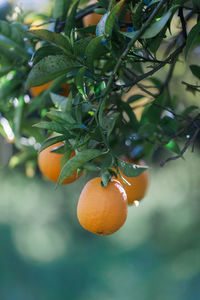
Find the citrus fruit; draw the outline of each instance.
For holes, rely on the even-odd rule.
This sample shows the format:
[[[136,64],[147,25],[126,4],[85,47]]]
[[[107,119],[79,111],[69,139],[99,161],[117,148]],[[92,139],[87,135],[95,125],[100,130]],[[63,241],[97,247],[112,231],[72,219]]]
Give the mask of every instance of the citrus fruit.
[[[30,88],[30,91],[33,97],[37,97],[39,95],[51,85],[52,81],[49,82],[39,86],[37,86]]]
[[[125,183],[119,175],[118,174],[117,180],[121,183],[124,188],[127,195],[128,204],[130,205],[134,204],[134,201],[139,201],[143,199],[148,189],[149,183],[149,173],[147,170],[141,173],[139,176],[135,177],[129,177],[125,176],[119,169],[120,174],[131,184],[130,186]],[[142,166],[146,166],[146,163],[142,160],[137,161],[139,162],[133,162],[126,160],[127,162],[135,164]]]
[[[83,17],[83,23],[84,27],[91,26],[96,26],[99,22],[102,17],[102,15],[100,14],[98,14],[94,12],[92,13],[91,13]],[[124,21],[126,22],[130,22],[131,21],[131,17],[129,12],[126,12],[124,17]],[[92,0],[90,1],[89,1],[88,5],[90,5],[94,4],[98,2],[97,0]],[[126,31],[127,29],[127,27],[123,28],[122,27],[122,31]]]
[[[42,85],[38,86],[37,86],[30,88],[30,91],[33,97],[37,97],[38,96],[44,91],[51,85],[53,81],[51,81]],[[59,87],[58,92],[61,96],[62,95],[66,97],[69,95],[70,89],[69,85],[67,83],[63,83],[65,84],[62,84],[60,88]]]
[[[97,177],[90,180],[84,187],[79,198],[77,209],[77,216],[79,221],[83,228],[89,231],[98,235],[108,235],[113,233],[120,229],[125,222],[127,217],[127,206],[128,208],[127,198],[126,194],[121,184],[117,180],[113,179],[108,183],[107,187],[102,187],[100,177]]]
[[[92,26],[96,26],[100,20],[102,16],[103,15],[99,14],[93,12],[93,13],[87,15],[83,17],[83,23],[84,27]],[[88,6],[94,4],[98,2],[94,0],[93,0],[92,0],[88,2]]]
[[[50,146],[39,153],[38,158],[38,165],[41,172],[46,178],[56,183],[58,179],[61,171],[61,161],[63,154],[60,154],[51,152],[51,150],[52,150],[62,145],[62,143],[60,142]],[[77,171],[75,171],[72,175],[67,178],[62,184],[68,184],[74,182],[79,176],[80,178],[81,174],[77,177]],[[75,152],[73,151],[70,156],[71,159],[74,155],[75,157]]]

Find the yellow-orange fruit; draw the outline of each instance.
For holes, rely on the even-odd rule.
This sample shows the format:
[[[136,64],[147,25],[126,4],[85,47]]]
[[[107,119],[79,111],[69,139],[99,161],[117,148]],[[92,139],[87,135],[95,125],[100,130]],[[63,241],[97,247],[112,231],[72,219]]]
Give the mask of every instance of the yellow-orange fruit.
[[[120,229],[125,222],[127,217],[127,206],[128,208],[127,198],[126,194],[121,184],[117,180],[113,179],[108,183],[107,187],[101,187],[101,177],[96,177],[89,181],[84,187],[82,191],[78,202],[77,211],[77,216],[80,223],[82,227],[89,231],[98,235],[108,235],[113,233]]]
[[[83,23],[84,27],[92,26],[96,26],[99,22],[102,17],[102,15],[100,14],[94,13],[90,13],[92,14],[89,14],[83,17]],[[131,17],[129,12],[128,11],[125,15],[124,21],[126,22],[130,22],[131,21]],[[97,3],[97,0],[92,0],[87,4],[90,5]],[[124,33],[127,29],[127,27],[123,28],[122,27],[122,31],[124,31]]]
[[[33,97],[37,97],[39,95],[44,91],[51,85],[53,81],[51,81],[47,83],[42,85],[30,88],[30,91]],[[59,94],[64,96],[67,97],[69,95],[70,89],[68,84],[66,83],[64,83],[61,87],[59,91],[58,89]]]
[[[130,205],[134,204],[134,201],[139,201],[143,199],[148,189],[149,183],[149,173],[147,170],[140,174],[139,176],[135,177],[129,177],[125,176],[119,169],[120,174],[131,184],[130,186],[123,182],[123,181],[119,175],[118,174],[117,180],[121,183],[124,188],[127,195],[128,204]],[[136,164],[141,166],[145,166],[147,164],[142,160],[137,161],[139,162],[135,162],[127,161],[130,163]]]
[[[52,81],[49,82],[39,86],[37,86],[30,88],[30,91],[33,97],[37,97],[39,95],[51,85]]]
[[[63,154],[60,154],[51,152],[51,150],[52,150],[62,145],[61,141],[45,149],[39,153],[38,158],[38,165],[41,172],[46,178],[56,183],[60,175],[61,169],[61,161]],[[76,171],[64,181],[63,184],[68,184],[73,182],[78,179],[77,175],[77,171]],[[70,156],[71,159],[74,155],[75,157],[75,152],[73,151]],[[80,173],[79,178],[81,175]]]
[[[100,14],[93,13],[89,14],[83,17],[83,23],[84,27],[92,26],[96,26],[100,20],[102,16],[101,14]],[[96,0],[92,0],[90,1],[89,1],[88,5],[91,5],[97,3],[97,1]]]

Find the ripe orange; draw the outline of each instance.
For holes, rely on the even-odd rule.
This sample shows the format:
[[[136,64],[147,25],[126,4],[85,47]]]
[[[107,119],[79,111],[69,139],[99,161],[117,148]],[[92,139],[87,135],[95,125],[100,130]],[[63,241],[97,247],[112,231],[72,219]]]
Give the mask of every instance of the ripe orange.
[[[97,25],[100,20],[102,16],[102,15],[94,13],[90,13],[92,14],[89,14],[83,17],[83,23],[84,27],[93,26]],[[92,0],[88,2],[88,5],[91,5],[97,3],[97,1],[96,0]]]
[[[134,201],[139,201],[143,199],[148,189],[149,183],[149,173],[147,170],[140,174],[139,176],[135,177],[129,177],[125,176],[119,169],[120,174],[131,184],[130,186],[123,182],[123,181],[119,175],[118,175],[117,179],[123,186],[127,195],[128,204],[130,205],[134,204]],[[126,160],[130,163],[133,163],[141,166],[145,166],[147,164],[142,160],[137,161],[139,162],[133,162]]]
[[[93,26],[91,25],[95,26],[97,25],[102,17],[102,15],[100,14],[94,13],[90,13],[92,14],[89,14],[83,17],[83,23],[84,27]],[[124,21],[127,22],[131,21],[131,17],[129,12],[128,11],[125,15]],[[97,0],[93,0],[89,1],[88,5],[91,5],[97,3]],[[127,26],[126,28],[123,28],[122,31],[126,31],[127,30]]]
[[[89,181],[84,187],[82,191],[78,202],[77,211],[77,216],[80,223],[82,227],[89,231],[98,235],[108,235],[113,233],[120,229],[125,222],[127,217],[127,206],[128,208],[127,198],[126,194],[121,184],[117,180],[113,179],[108,183],[107,187],[101,187],[101,177],[96,177]]]
[[[38,165],[41,172],[46,178],[56,183],[58,179],[61,171],[61,167],[60,167],[63,154],[59,154],[51,152],[51,150],[55,149],[57,147],[62,145],[61,141],[45,149],[39,153],[38,158]],[[63,184],[68,184],[73,182],[78,179],[77,178],[77,171],[76,171],[64,181]],[[76,155],[74,151],[70,154],[70,158],[71,158]],[[82,176],[80,174],[78,177]]]
[[[47,83],[39,86],[37,86],[30,88],[30,91],[33,97],[36,97],[49,87],[51,85],[52,81],[51,81]]]
[[[51,81],[47,83],[42,85],[30,88],[30,91],[33,97],[37,97],[39,95],[51,85],[53,81]],[[58,91],[60,95],[62,95],[66,97],[69,95],[70,89],[68,84],[66,83],[64,83],[61,87],[59,91]]]

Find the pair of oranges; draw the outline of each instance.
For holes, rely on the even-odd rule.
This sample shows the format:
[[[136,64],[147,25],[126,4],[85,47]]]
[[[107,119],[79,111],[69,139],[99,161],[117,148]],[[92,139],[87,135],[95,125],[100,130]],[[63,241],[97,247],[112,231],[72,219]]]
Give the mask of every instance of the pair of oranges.
[[[128,205],[134,204],[136,200],[139,201],[145,196],[148,186],[149,180],[149,176],[148,171],[145,171],[137,177],[126,177],[123,173],[122,175],[131,185],[129,186],[125,184],[119,175],[117,179],[112,179],[105,188],[101,184],[101,178],[97,177],[90,180],[84,187],[79,198],[77,209],[77,216],[80,223],[86,230],[99,235],[106,235],[111,234],[120,229],[125,222],[127,217]],[[40,152],[38,159],[38,163],[40,170],[45,177],[54,182],[57,182],[62,168],[60,167],[63,154],[58,154],[50,151],[61,146],[61,142],[51,146]],[[62,184],[68,184],[73,182],[82,175],[80,173],[79,177],[76,170],[72,175],[65,180]],[[139,161],[138,165],[144,165],[144,161]],[[72,152],[70,158],[74,156],[76,152]]]

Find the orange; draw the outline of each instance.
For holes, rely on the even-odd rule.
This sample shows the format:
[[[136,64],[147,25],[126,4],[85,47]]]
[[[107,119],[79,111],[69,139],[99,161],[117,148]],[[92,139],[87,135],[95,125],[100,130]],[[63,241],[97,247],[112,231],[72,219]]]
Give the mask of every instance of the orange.
[[[37,86],[30,88],[30,91],[33,97],[36,97],[49,87],[51,85],[52,81],[49,82],[39,86]]]
[[[78,202],[77,211],[77,216],[80,223],[82,227],[89,231],[98,235],[108,235],[113,233],[120,229],[125,222],[127,217],[127,210],[128,206],[126,194],[121,184],[117,180],[113,179],[108,183],[107,187],[102,187],[100,177],[97,177],[90,180],[84,187],[82,191]]]
[[[100,20],[102,16],[102,15],[94,13],[90,13],[92,14],[89,14],[83,17],[83,23],[84,27],[92,26],[96,26]],[[92,0],[88,2],[88,6],[94,4],[98,2],[96,0]]]
[[[95,26],[97,25],[102,17],[102,15],[100,14],[94,13],[90,13],[92,14],[89,14],[83,17],[83,23],[84,27],[93,26],[91,25]],[[124,21],[129,22],[131,21],[131,17],[129,12],[128,11],[125,15],[125,17]],[[88,5],[91,5],[97,3],[97,0],[93,0],[89,1]],[[127,30],[127,26],[126,28],[123,28],[122,31],[126,31]]]
[[[61,161],[63,154],[57,154],[50,151],[62,145],[61,141],[45,149],[39,153],[38,158],[38,165],[41,172],[46,178],[56,183],[58,179],[61,171]],[[73,182],[78,179],[77,178],[77,171],[76,171],[64,181],[63,184],[68,184]],[[73,151],[70,156],[71,159],[74,155],[75,157],[75,152]],[[79,178],[81,175],[80,173]]]
[[[30,89],[30,91],[33,97],[37,97],[39,95],[44,91],[51,85],[53,81],[51,81],[47,83],[39,86],[33,87]],[[64,96],[67,97],[69,95],[70,89],[68,84],[64,83],[61,87],[59,91],[57,92],[61,92],[59,94]]]
[[[147,170],[140,174],[139,176],[135,177],[129,177],[125,176],[119,169],[120,174],[131,184],[130,186],[125,183],[124,182],[118,174],[117,180],[122,184],[127,195],[128,204],[130,205],[134,204],[134,201],[139,201],[143,199],[148,189],[149,183],[149,173]],[[137,161],[139,162],[133,162],[126,160],[127,161],[130,163],[133,163],[141,166],[145,166],[147,164],[142,160]]]

